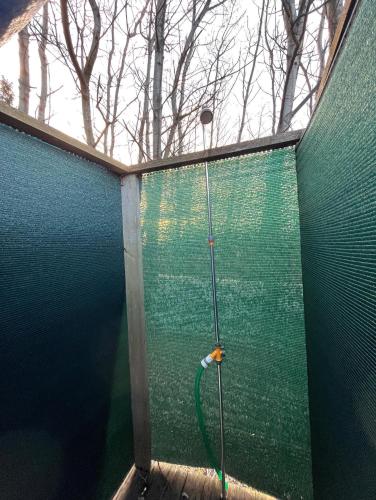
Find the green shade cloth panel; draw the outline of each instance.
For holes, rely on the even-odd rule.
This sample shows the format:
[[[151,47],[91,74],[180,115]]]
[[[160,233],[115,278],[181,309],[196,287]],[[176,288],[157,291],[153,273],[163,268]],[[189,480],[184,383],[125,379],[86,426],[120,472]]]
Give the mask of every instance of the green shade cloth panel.
[[[302,290],[300,242],[294,148],[284,148],[209,164],[216,256],[220,329],[227,355],[223,368],[225,425],[226,429],[226,469],[229,474],[257,488],[284,498],[312,498],[312,488],[305,335]],[[150,379],[153,458],[171,462],[199,466],[208,465],[195,414],[194,389],[195,374],[201,359],[210,352],[214,344],[204,167],[196,166],[158,172],[143,177],[141,208],[149,373]],[[208,429],[219,457],[219,427],[216,370],[211,366],[205,373],[203,382],[204,406]]]
[[[301,222],[302,254],[309,376],[313,471],[315,499],[375,500],[376,496],[376,156],[376,35],[376,1],[362,0],[359,6],[328,84],[309,127],[297,151],[298,186]]]
[[[1,185],[0,208],[0,396],[1,406],[0,429],[0,495],[2,499],[57,500],[108,499],[117,489],[133,460],[126,319],[124,315],[124,276],[120,179],[102,167],[61,150],[4,125],[0,125],[0,169]]]

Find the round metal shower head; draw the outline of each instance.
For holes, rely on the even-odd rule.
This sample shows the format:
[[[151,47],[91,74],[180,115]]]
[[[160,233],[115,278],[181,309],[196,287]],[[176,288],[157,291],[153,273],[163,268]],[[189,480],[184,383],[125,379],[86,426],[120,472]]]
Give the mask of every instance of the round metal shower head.
[[[205,125],[211,123],[213,119],[213,112],[210,108],[206,107],[203,107],[200,114],[200,120],[203,125]]]

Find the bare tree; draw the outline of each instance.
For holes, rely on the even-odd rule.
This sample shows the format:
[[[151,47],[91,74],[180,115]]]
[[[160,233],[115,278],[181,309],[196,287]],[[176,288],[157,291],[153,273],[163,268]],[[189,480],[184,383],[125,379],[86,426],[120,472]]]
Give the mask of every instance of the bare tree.
[[[38,52],[40,60],[40,67],[41,87],[39,99],[38,114],[38,120],[45,122],[46,120],[46,110],[48,95],[48,63],[46,51],[47,44],[48,38],[48,2],[44,4],[43,9],[41,32],[41,36],[38,45]]]
[[[97,142],[94,137],[91,104],[91,91],[90,86],[94,65],[97,58],[99,47],[101,31],[101,20],[100,11],[96,0],[88,0],[91,9],[93,25],[90,46],[87,56],[84,31],[85,26],[80,26],[76,15],[77,11],[71,7],[69,0],[60,0],[62,25],[67,51],[74,70],[74,77],[77,78],[80,93],[83,121],[86,139],[87,143],[94,148]],[[76,27],[78,41],[75,47],[73,43],[70,22],[69,9]],[[76,46],[79,45],[79,54]],[[86,15],[83,21],[87,21]]]
[[[266,0],[264,20],[264,47],[263,62],[269,74],[270,80],[270,93],[265,87],[262,91],[270,97],[270,104],[271,108],[270,113],[271,126],[270,127],[272,135],[276,134],[278,121],[278,107],[283,86],[284,74],[283,68],[285,63],[285,58],[283,48],[284,35],[280,31],[280,24],[278,21],[278,11],[276,5],[276,0]]]
[[[299,4],[297,8],[294,0],[282,0],[282,9],[284,24],[286,32],[286,41],[287,45],[286,56],[286,72],[281,104],[280,115],[277,132],[284,132],[288,130],[291,125],[294,100],[299,69],[301,60],[303,44],[309,11],[311,5],[313,0],[299,0]]]
[[[167,4],[167,0],[157,0],[155,17],[154,66],[153,89],[152,99],[153,103],[153,159],[161,158],[162,115],[162,83],[164,59],[165,35],[165,24]]]
[[[99,89],[101,89],[101,83],[99,78],[97,89],[97,107],[99,110],[105,123],[105,127],[103,133],[103,141],[104,153],[108,155],[109,149],[108,143],[109,135],[109,128],[112,123],[111,110],[112,108],[111,93],[114,76],[113,69],[113,61],[115,53],[116,41],[115,35],[116,31],[116,25],[115,21],[119,15],[118,8],[118,0],[115,0],[113,7],[113,17],[110,30],[111,35],[110,48],[107,60],[107,76],[106,89],[105,108],[102,112],[101,105],[102,97],[99,96]]]
[[[323,38],[325,22],[326,14],[326,10],[324,5],[321,12],[321,13],[319,26],[316,39],[317,51],[319,59],[319,77],[321,81],[321,76],[323,72],[325,64],[325,56],[327,44],[324,45]]]
[[[153,2],[151,2],[148,18],[148,23],[146,39],[146,73],[142,83],[142,91],[143,97],[139,127],[138,138],[138,150],[139,148],[138,161],[141,162],[151,158],[150,149],[150,121],[149,117],[150,101],[150,85],[154,38],[154,34],[152,31],[153,21]]]
[[[29,56],[29,34],[28,25],[20,31],[18,35],[19,57],[19,63],[20,67],[19,74],[19,100],[18,109],[25,113],[29,113],[30,89],[30,79]]]
[[[199,108],[206,102],[216,106],[215,99],[223,89],[224,85],[236,72],[231,70],[223,60],[234,46],[234,27],[236,22],[232,20],[234,1],[192,0],[184,5],[174,3],[174,9],[169,7],[168,16],[165,20],[164,45],[168,61],[162,82],[153,82],[153,142],[158,144],[160,158],[182,153],[187,148],[194,149],[196,142],[192,135],[196,125]],[[215,31],[208,29],[216,19],[220,29]],[[160,102],[164,107],[163,114],[154,108]]]
[[[247,76],[246,65],[243,70],[242,81],[242,109],[239,130],[237,140],[239,143],[241,140],[245,124],[247,114],[247,110],[255,74],[256,64],[258,57],[259,53],[262,34],[263,24],[263,20],[265,9],[265,0],[262,0],[261,7],[259,13],[259,22],[255,47],[254,51],[252,55],[252,63],[250,72]],[[248,42],[249,48],[247,52],[247,58],[251,53],[251,35],[248,29]]]
[[[102,0],[100,3],[93,0],[59,0],[60,9],[56,9],[56,2],[52,0],[49,24],[47,49],[53,53],[53,57],[69,70],[77,89],[80,100],[86,140],[92,147],[102,147],[105,153],[113,156],[117,140],[124,130],[121,117],[135,100],[134,94],[129,100],[123,90],[124,78],[137,48],[130,42],[140,31],[140,27],[147,10],[150,0],[145,0],[138,11],[139,2],[135,1]],[[35,36],[38,41],[43,40],[41,23],[36,23]],[[102,64],[95,64],[98,58]],[[48,93],[48,98],[55,92]]]
[[[49,6],[28,29],[38,42],[41,78],[37,117],[44,121],[51,112],[51,88],[54,83],[54,72],[49,76],[51,65],[61,64],[71,75],[77,89],[86,140],[91,146],[101,148],[106,154],[117,156],[127,148],[130,155],[140,161],[171,156],[202,147],[201,133],[197,129],[197,116],[202,105],[207,104],[215,109],[215,118],[211,125],[209,147],[268,133],[287,130],[295,123],[302,127],[306,118],[312,113],[315,93],[326,57],[329,34],[328,27],[334,11],[326,0],[264,0],[244,7],[238,0],[141,0],[50,0]],[[337,0],[335,14],[339,12],[343,1]]]
[[[181,125],[183,107],[185,98],[185,92],[187,76],[199,34],[198,31],[206,15],[212,10],[216,8],[219,4],[211,4],[211,0],[206,0],[200,11],[199,4],[198,0],[193,0],[192,5],[192,16],[190,29],[186,37],[177,62],[171,90],[169,96],[171,100],[172,116],[172,123],[169,129],[167,141],[163,156],[167,158],[170,154],[173,141],[177,129],[179,136],[179,153],[183,148],[183,133]],[[177,97],[180,92],[180,98]]]
[[[110,155],[113,156],[115,144],[115,126],[118,119],[119,98],[121,86],[124,74],[125,65],[131,39],[135,37],[138,31],[148,7],[149,0],[146,0],[142,8],[134,19],[132,27],[129,25],[127,16],[126,15],[127,25],[127,30],[125,34],[125,40],[121,56],[119,69],[118,69],[116,78],[115,93],[113,105],[112,118],[110,126],[111,130],[111,136]]]
[[[239,14],[236,10],[236,2],[228,3],[229,9],[217,13],[221,20],[219,31],[213,33],[213,38],[209,42],[212,49],[209,49],[210,58],[209,71],[206,75],[206,86],[202,95],[199,101],[204,103],[209,98],[208,104],[210,103],[214,111],[214,118],[210,125],[210,137],[209,148],[211,148],[234,140],[230,131],[226,125],[226,104],[231,95],[240,75],[242,71],[245,71],[248,64],[247,60],[242,63],[240,53],[238,57],[234,57],[234,49],[236,45],[236,37],[238,32],[240,19],[244,13]]]
[[[0,101],[5,103],[10,106],[13,104],[14,98],[14,94],[12,82],[11,82],[6,78],[3,75],[0,80]]]

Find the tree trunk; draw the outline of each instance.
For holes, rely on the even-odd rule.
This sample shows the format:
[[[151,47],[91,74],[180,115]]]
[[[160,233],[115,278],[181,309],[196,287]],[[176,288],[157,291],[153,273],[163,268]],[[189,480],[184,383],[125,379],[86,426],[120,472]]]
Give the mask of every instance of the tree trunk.
[[[263,0],[261,10],[257,38],[256,45],[253,57],[252,65],[249,77],[247,83],[244,77],[243,86],[246,82],[246,86],[243,90],[243,102],[241,118],[237,140],[237,143],[241,141],[244,129],[247,112],[247,107],[251,92],[252,88],[254,74],[257,60],[258,56],[262,33],[264,11],[265,9],[265,0]]]
[[[270,37],[268,29],[269,23],[269,0],[267,0],[266,5],[264,24],[264,39],[269,61],[267,64],[270,75],[271,83],[271,89],[272,111],[272,116],[271,131],[272,135],[275,135],[276,131],[277,114],[276,107],[277,109],[276,102],[277,98],[276,85],[276,71],[274,59],[274,51],[272,47],[269,42]]]
[[[142,114],[140,122],[139,135],[139,149],[138,162],[140,163],[146,159],[150,159],[149,154],[150,154],[149,137],[149,111],[150,89],[151,67],[152,62],[153,46],[152,23],[152,16],[153,12],[151,3],[149,21],[147,47],[147,66],[144,84],[144,92],[142,108]]]
[[[171,104],[173,120],[168,136],[164,153],[164,158],[169,157],[176,133],[178,129],[178,145],[177,152],[181,153],[184,147],[184,140],[182,132],[181,116],[184,104],[186,80],[189,68],[196,46],[198,38],[196,34],[205,16],[210,11],[210,4],[211,0],[206,0],[203,5],[201,11],[197,13],[198,0],[193,0],[192,7],[192,18],[190,30],[185,40],[184,45],[178,60],[171,92]],[[178,104],[178,90],[180,90],[180,96]]]
[[[21,112],[28,113],[29,111],[30,81],[29,60],[29,32],[27,26],[20,31],[18,36],[19,52],[19,62],[20,66],[19,77],[19,103],[18,107]]]
[[[293,114],[292,114],[301,55],[308,13],[311,0],[300,0],[298,12],[295,7],[295,0],[282,0],[282,7],[284,23],[287,37],[286,73],[281,103],[280,117],[278,126],[277,133],[285,132],[290,128]]]
[[[162,81],[164,57],[165,35],[165,20],[167,0],[157,0],[155,22],[155,41],[154,64],[153,93],[152,99],[153,109],[153,158],[157,159],[161,158],[161,146],[162,124]]]
[[[85,134],[87,144],[93,147],[97,146],[94,137],[91,109],[91,105],[90,84],[93,68],[97,58],[99,48],[101,29],[101,20],[99,8],[96,0],[88,0],[92,11],[94,24],[92,34],[91,46],[88,54],[85,60],[81,57],[81,65],[77,56],[77,52],[73,44],[71,35],[68,8],[68,0],[60,0],[63,31],[67,46],[67,50],[73,67],[78,79],[81,97],[81,103]]]
[[[43,16],[41,38],[39,43],[38,50],[40,60],[41,78],[41,90],[39,99],[38,116],[38,120],[45,122],[46,120],[46,109],[48,94],[48,63],[47,58],[46,51],[48,32],[48,3],[46,3],[43,8]]]
[[[110,126],[110,134],[111,138],[110,143],[110,156],[113,157],[114,153],[115,144],[116,138],[115,130],[116,124],[118,120],[118,108],[120,103],[119,99],[122,82],[124,76],[124,72],[126,65],[126,58],[128,54],[129,45],[132,39],[136,34],[138,29],[142,22],[144,16],[147,9],[148,4],[148,0],[146,0],[144,5],[137,19],[135,19],[133,29],[129,29],[125,36],[125,40],[121,58],[120,62],[120,66],[117,72],[115,90],[113,105],[112,120]]]
[[[113,17],[111,27],[111,43],[107,61],[107,73],[106,96],[105,123],[105,128],[103,138],[103,142],[104,154],[108,155],[108,144],[109,126],[111,122],[111,113],[112,109],[111,95],[112,85],[114,74],[112,70],[112,66],[116,43],[115,42],[115,21],[117,17],[118,13],[118,0],[115,0],[113,7]]]
[[[342,11],[343,5],[343,0],[327,0],[325,7],[327,22],[328,20],[329,39],[329,43],[331,43],[334,37],[338,24],[340,15]]]
[[[324,6],[321,14],[319,26],[316,39],[317,51],[319,59],[319,80],[321,80],[322,75],[325,65],[325,57],[326,47],[324,47],[323,42],[323,36],[325,24],[325,8]]]
[[[86,139],[89,146],[95,147],[95,141],[93,131],[92,117],[91,108],[91,99],[89,86],[84,84],[80,84],[81,94],[81,104],[83,120]]]

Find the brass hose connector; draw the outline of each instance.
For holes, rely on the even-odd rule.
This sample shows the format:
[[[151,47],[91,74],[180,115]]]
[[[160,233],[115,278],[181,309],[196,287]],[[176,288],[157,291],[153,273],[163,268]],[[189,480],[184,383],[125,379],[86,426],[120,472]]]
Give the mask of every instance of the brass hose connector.
[[[221,364],[225,355],[224,351],[223,346],[219,345],[217,345],[213,351],[208,355],[206,357],[202,359],[201,364],[205,369],[214,361],[216,361],[216,363]]]

